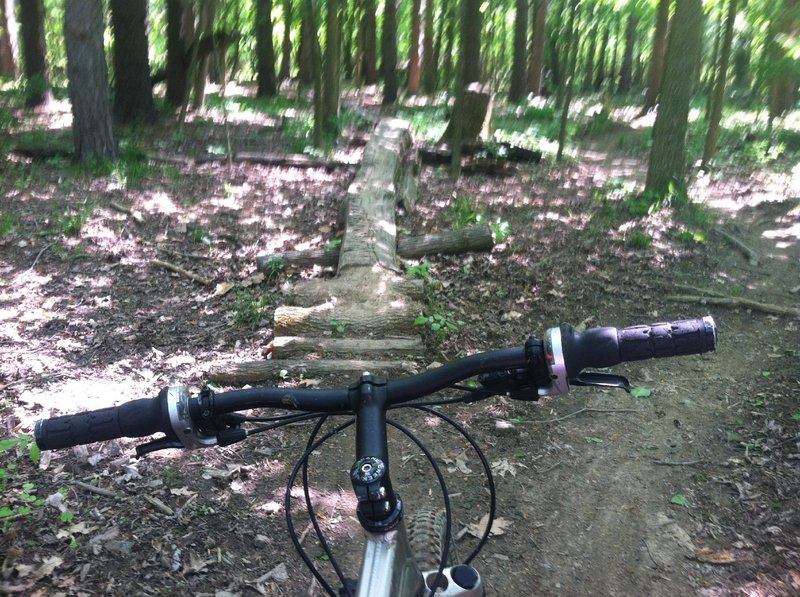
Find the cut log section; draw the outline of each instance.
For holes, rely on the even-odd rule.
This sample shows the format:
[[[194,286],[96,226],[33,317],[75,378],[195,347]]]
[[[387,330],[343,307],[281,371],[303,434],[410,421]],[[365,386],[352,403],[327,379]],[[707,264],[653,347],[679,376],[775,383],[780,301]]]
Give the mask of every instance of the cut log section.
[[[387,336],[405,335],[413,332],[413,322],[420,311],[411,304],[400,301],[369,304],[369,309],[362,303],[354,303],[338,305],[330,302],[312,307],[301,307],[283,306],[276,309],[274,315],[274,330],[276,336],[319,335],[330,332],[335,329],[342,329],[342,335],[380,338]]]
[[[354,380],[364,372],[380,375],[414,374],[418,369],[415,363],[407,361],[336,360],[290,360],[276,359],[238,363],[224,366],[224,368],[210,371],[207,378],[213,382],[234,385],[239,385],[291,378],[303,377],[307,379],[332,375],[348,377]]]
[[[405,259],[417,259],[430,254],[457,254],[472,252],[490,251],[494,244],[492,232],[488,224],[428,234],[420,236],[398,236],[397,255]],[[339,248],[331,249],[288,252],[280,254],[256,256],[257,267],[263,271],[268,271],[278,263],[283,266],[309,267],[315,265],[326,267],[333,267],[338,263]]]
[[[275,338],[272,344],[272,354],[275,359],[296,359],[315,354],[324,359],[345,357],[357,354],[366,358],[382,359],[395,357],[406,358],[424,356],[424,347],[420,336],[376,339],[284,336]]]
[[[476,143],[478,139],[489,139],[492,135],[491,127],[493,98],[490,88],[479,83],[471,83],[464,91],[462,104],[454,106],[453,113],[455,114],[457,110],[462,110],[463,114],[462,125],[462,142],[469,143]],[[439,143],[447,143],[453,140],[454,132],[454,120],[452,116]]]
[[[322,278],[305,281],[285,288],[286,293],[290,296],[291,304],[295,306],[314,306],[344,297],[351,303],[369,304],[371,309],[374,303],[385,304],[400,300],[421,301],[424,297],[424,287],[423,280],[406,278],[387,271],[374,272],[371,268],[358,268],[349,270],[333,278]]]

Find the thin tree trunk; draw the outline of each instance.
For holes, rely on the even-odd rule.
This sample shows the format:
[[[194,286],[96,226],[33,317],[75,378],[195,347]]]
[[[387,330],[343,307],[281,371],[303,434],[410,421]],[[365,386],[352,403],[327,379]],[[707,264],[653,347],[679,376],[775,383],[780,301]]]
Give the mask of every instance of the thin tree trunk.
[[[721,3],[717,5],[717,16],[716,31],[714,37],[713,51],[711,60],[706,75],[706,81],[705,83],[706,97],[704,118],[707,123],[710,117],[712,102],[714,84],[718,65],[721,40],[723,36],[723,29],[725,13],[724,4]],[[698,68],[702,68],[701,64]]]
[[[309,47],[311,72],[313,80],[313,95],[314,125],[313,134],[315,147],[324,148],[324,116],[322,58],[318,38],[315,34],[317,27],[316,4],[315,0],[304,0],[303,5],[304,9],[303,20],[309,34],[309,38],[306,43]]]
[[[596,75],[593,86],[594,86],[594,91],[600,91],[605,81],[606,57],[608,47],[611,25],[608,21],[605,25],[599,48],[599,61],[596,67]]]
[[[736,16],[737,6],[736,0],[728,0],[728,10],[719,62],[717,67],[716,80],[709,120],[702,161],[702,168],[707,169],[716,151],[720,128],[730,56],[732,45],[734,24]]]
[[[256,96],[262,98],[273,97],[277,95],[277,79],[275,69],[275,57],[273,43],[272,0],[257,0],[255,10],[255,33],[257,73],[257,87]]]
[[[464,8],[461,39],[463,58],[463,84],[467,85],[472,82],[480,81],[481,75],[481,43],[482,17],[480,11],[482,0],[462,0]]]
[[[548,0],[536,0],[535,5],[533,28],[531,43],[531,54],[529,70],[528,92],[532,93],[535,97],[541,95],[542,89],[543,75],[547,30]]]
[[[411,1],[409,53],[408,58],[409,61],[407,91],[409,96],[414,96],[419,92],[421,81],[420,46],[421,34],[421,0],[413,0]]]
[[[659,0],[657,8],[655,25],[652,46],[652,52],[649,69],[647,90],[641,112],[643,115],[656,106],[664,70],[664,56],[669,25],[669,17],[671,0]]]
[[[633,73],[633,61],[634,49],[636,38],[636,30],[639,19],[632,13],[628,15],[625,38],[625,50],[620,75],[620,79],[618,89],[618,93],[626,93],[631,90]]]
[[[314,45],[318,45],[316,30],[316,24],[309,21],[309,12],[306,0],[302,0],[302,8],[300,44],[298,50],[298,72],[300,84],[304,86],[313,85],[314,81],[313,52]],[[315,13],[315,4],[316,0],[312,0],[312,13]]]
[[[340,102],[340,35],[339,0],[327,0],[326,15],[326,41],[324,58],[323,85],[323,126],[326,137],[333,138],[338,132],[338,121]]]
[[[0,0],[0,75],[15,78],[17,74],[17,41],[16,34],[17,30],[15,13],[13,0]]]
[[[44,0],[25,0],[20,3],[19,15],[22,34],[22,50],[24,73],[26,81],[25,94],[25,106],[30,107],[37,107],[47,105],[52,99],[52,93],[47,70],[47,64],[44,19]]]
[[[194,52],[192,56],[196,56],[195,64],[192,66],[194,73],[192,106],[196,111],[204,106],[205,98],[205,87],[208,76],[209,64],[209,55],[201,52]],[[204,39],[210,39],[214,33],[214,25],[216,14],[217,0],[199,0],[200,4],[199,9],[198,37],[194,42],[199,45]]]
[[[180,0],[166,0],[167,18],[167,65],[166,100],[172,106],[177,108],[183,105],[188,92],[188,68],[187,53],[194,40],[194,15],[191,2],[185,4]]]
[[[660,105],[653,128],[653,142],[649,158],[646,186],[647,191],[658,194],[666,193],[672,183],[685,187],[686,157],[686,136],[690,103],[694,79],[689,76],[700,56],[702,44],[703,9],[701,0],[682,0],[677,3],[672,25],[668,38],[665,59],[665,70],[662,84]]]
[[[115,79],[114,114],[116,121],[122,124],[140,123],[152,123],[157,119],[150,79],[150,70],[146,29],[147,7],[146,0],[110,0],[112,26],[114,34],[114,67]]]
[[[284,0],[283,7],[284,29],[281,47],[282,55],[278,78],[282,81],[291,78],[291,65],[292,43],[291,36],[293,8],[292,0]]]
[[[362,21],[364,49],[363,75],[365,85],[375,85],[378,81],[377,66],[377,35],[376,12],[375,0],[364,0],[364,12]]]
[[[101,0],[65,0],[64,31],[70,99],[72,106],[73,122],[72,126],[75,156],[78,160],[116,158],[117,150],[113,136],[103,35],[103,8]]]
[[[595,12],[593,21],[594,21],[586,46],[586,59],[584,67],[584,76],[581,88],[586,91],[590,90],[593,83],[595,63],[595,57],[597,37],[599,32],[599,20],[597,17],[597,12]]]
[[[560,123],[557,154],[556,159],[557,163],[561,161],[566,140],[566,136],[569,110],[573,94],[578,43],[577,36],[577,24],[579,20],[579,0],[572,0],[570,13],[567,28],[567,37],[565,51],[567,65],[566,66],[563,102]]]
[[[383,104],[388,105],[392,104],[396,101],[398,94],[397,53],[397,17],[395,0],[385,0],[384,6],[385,6],[383,23],[382,38],[382,57],[381,66],[384,78],[383,97]]]
[[[528,0],[515,0],[516,11],[514,25],[514,36],[511,81],[509,92],[509,102],[516,103],[520,102],[525,96],[526,87],[527,61],[527,36],[528,28],[527,24],[528,12]]]
[[[436,79],[437,63],[434,58],[434,9],[435,0],[423,0],[424,5],[422,9],[424,22],[423,24],[422,61],[422,89],[427,94],[433,93],[436,87]]]
[[[456,28],[456,24],[458,20],[458,13],[457,8],[461,5],[453,0],[445,4],[449,9],[446,16],[442,19],[445,23],[444,34],[442,65],[443,80],[449,83],[453,77],[453,49],[455,44]]]

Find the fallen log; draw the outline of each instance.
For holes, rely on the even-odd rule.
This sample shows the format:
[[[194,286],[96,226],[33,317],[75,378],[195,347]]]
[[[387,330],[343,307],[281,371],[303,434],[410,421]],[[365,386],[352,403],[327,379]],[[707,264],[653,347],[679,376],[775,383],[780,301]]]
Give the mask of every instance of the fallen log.
[[[277,359],[247,362],[226,365],[222,369],[209,371],[208,379],[213,382],[235,385],[263,382],[269,380],[304,377],[306,379],[331,375],[344,376],[354,379],[365,372],[381,375],[401,373],[409,374],[417,372],[417,365],[409,361],[334,360],[290,360]]]
[[[397,245],[397,256],[406,259],[417,259],[430,254],[459,254],[469,252],[477,252],[490,251],[494,244],[492,232],[488,224],[415,236],[398,236]],[[326,267],[335,267],[339,258],[339,247],[304,251],[292,251],[279,254],[256,256],[258,270],[271,271],[277,267],[293,266],[298,267],[309,267],[315,265]]]
[[[489,158],[503,161],[519,163],[540,163],[542,156],[542,152],[517,146],[505,142],[492,144],[486,143],[466,143],[462,145],[462,156],[473,156],[484,154]],[[452,151],[448,145],[440,145],[433,148],[421,148],[417,151],[422,164],[436,166],[434,165],[448,166],[452,159]]]
[[[298,359],[315,353],[321,358],[341,358],[356,354],[365,358],[373,358],[382,359],[394,357],[411,357],[424,356],[424,347],[420,337],[391,337],[378,339],[292,336],[283,336],[274,338],[271,347],[273,358],[278,359]]]
[[[308,307],[280,306],[276,309],[274,315],[274,336],[320,335],[338,330],[343,335],[351,337],[379,337],[404,335],[414,329],[414,321],[419,313],[411,304],[398,301],[371,304],[361,303],[337,305],[331,301],[318,306]]]
[[[769,314],[780,315],[786,315],[796,317],[800,317],[800,309],[796,308],[758,302],[753,300],[737,297],[700,296],[688,295],[669,295],[664,298],[669,301],[688,303],[696,303],[737,308],[744,308]]]
[[[329,170],[333,170],[339,168],[346,168],[358,166],[359,165],[335,160],[322,160],[303,154],[283,154],[248,152],[242,151],[235,154],[233,160],[235,162],[240,162],[253,163],[262,165],[279,166],[299,168],[323,168]]]

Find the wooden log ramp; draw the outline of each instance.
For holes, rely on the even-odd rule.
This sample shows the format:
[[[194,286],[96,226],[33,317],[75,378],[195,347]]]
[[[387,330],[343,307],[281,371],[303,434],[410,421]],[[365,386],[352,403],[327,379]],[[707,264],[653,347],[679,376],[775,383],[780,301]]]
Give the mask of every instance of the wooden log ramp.
[[[395,216],[396,206],[401,203],[409,210],[414,204],[414,198],[408,195],[416,191],[414,161],[407,158],[412,144],[408,123],[394,118],[380,120],[365,149],[361,165],[348,191],[345,230],[341,247],[336,256],[337,274],[333,279],[298,285],[294,290],[295,305],[277,308],[275,314],[275,338],[271,347],[273,359],[237,364],[212,371],[209,378],[220,383],[235,384],[253,383],[301,375],[310,378],[332,375],[354,377],[365,371],[378,374],[413,373],[418,367],[409,359],[422,354],[422,342],[414,321],[422,309],[418,301],[422,293],[419,282],[406,280],[400,274]],[[270,257],[260,259],[259,267],[270,267]],[[332,254],[322,255],[333,264]]]

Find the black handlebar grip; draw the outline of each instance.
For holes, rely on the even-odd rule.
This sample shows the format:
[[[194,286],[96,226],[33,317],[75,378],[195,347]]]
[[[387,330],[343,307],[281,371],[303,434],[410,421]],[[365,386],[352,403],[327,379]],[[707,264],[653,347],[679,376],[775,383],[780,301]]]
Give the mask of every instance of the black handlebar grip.
[[[166,394],[163,390],[156,399],[138,399],[118,406],[42,420],[36,423],[34,434],[37,445],[43,450],[58,449],[123,437],[141,437],[160,432],[173,436],[174,432],[171,427],[167,406]]]
[[[565,364],[568,377],[572,378],[588,367],[596,368],[609,367],[623,362],[640,360],[652,358],[698,354],[715,350],[717,338],[717,328],[712,318],[708,316],[703,318],[645,325],[633,326],[621,329],[613,327],[591,328],[581,333],[575,331],[570,325],[562,325],[560,329]]]
[[[632,326],[618,331],[619,345],[620,354],[622,361],[632,361],[663,357],[678,356],[703,353],[715,350],[717,339],[716,325],[711,317],[706,317],[701,319],[683,320],[666,323],[657,323],[649,325]]]

